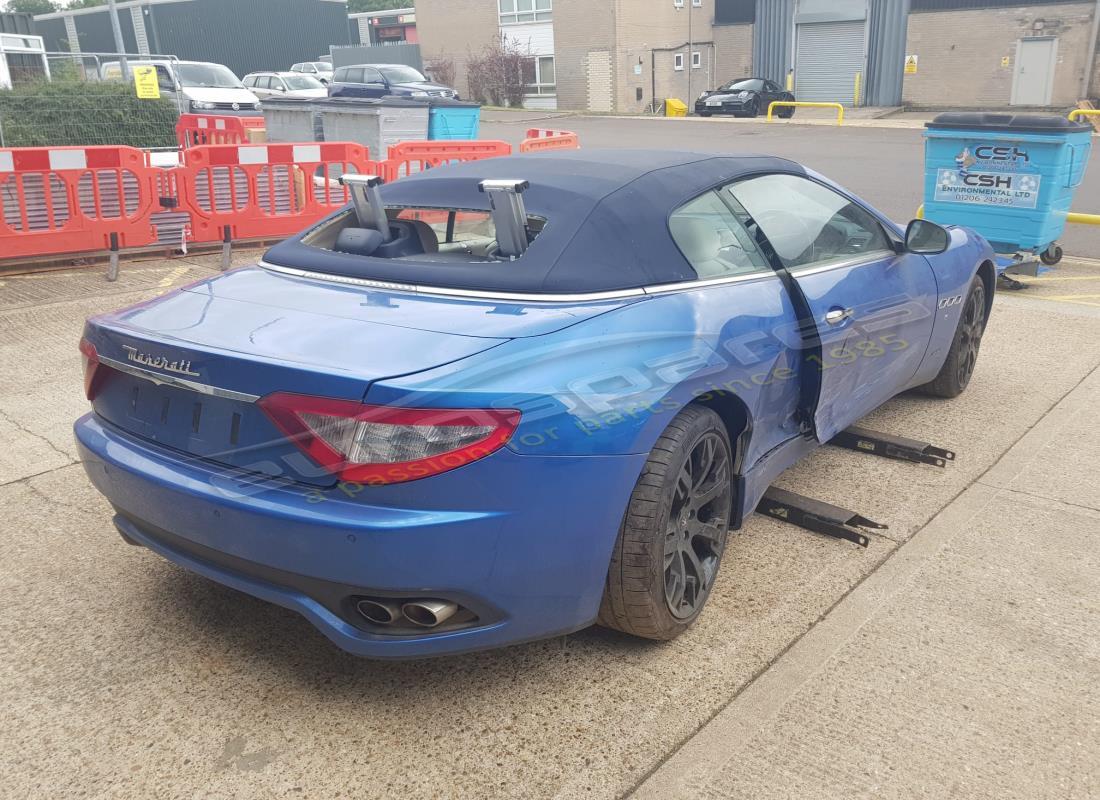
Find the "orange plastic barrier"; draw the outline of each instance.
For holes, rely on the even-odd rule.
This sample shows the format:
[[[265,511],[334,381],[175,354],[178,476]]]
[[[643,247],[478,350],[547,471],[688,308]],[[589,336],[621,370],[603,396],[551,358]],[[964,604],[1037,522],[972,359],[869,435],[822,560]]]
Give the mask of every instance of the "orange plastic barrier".
[[[191,114],[182,114],[179,119],[176,126],[177,141],[182,149],[203,145],[226,144],[248,144],[254,141],[255,132],[265,130],[266,120],[262,117],[249,117]]]
[[[369,161],[366,147],[353,143],[310,143],[306,144],[214,145],[192,147],[184,152],[184,162],[177,172],[181,209],[191,215],[191,242],[216,242],[239,239],[284,237],[295,233],[348,203],[351,195],[338,181],[344,173],[379,174],[383,166]]]
[[[521,142],[519,149],[520,153],[537,152],[550,150],[579,149],[579,137],[573,132],[534,128],[527,131],[527,138]]]
[[[149,217],[159,208],[154,170],[146,165],[146,153],[134,147],[93,147],[20,148],[0,150],[0,258],[20,258],[146,246],[156,241],[156,233]]]
[[[388,160],[382,163],[384,168],[380,176],[389,182],[404,176],[442,165],[510,155],[513,150],[508,143],[497,140],[434,140],[432,141],[406,141],[390,147],[388,151]]]

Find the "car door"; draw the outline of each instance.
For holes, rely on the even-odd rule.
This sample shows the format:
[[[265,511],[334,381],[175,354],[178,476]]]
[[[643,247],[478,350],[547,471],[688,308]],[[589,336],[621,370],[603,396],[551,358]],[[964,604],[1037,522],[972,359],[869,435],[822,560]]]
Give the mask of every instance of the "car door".
[[[764,108],[765,112],[770,103],[784,99],[782,91],[776,84],[770,81],[765,81],[766,102]]]
[[[363,96],[375,98],[379,98],[389,93],[387,82],[380,71],[372,67],[363,67]]]
[[[903,252],[896,239],[872,213],[846,195],[807,176],[774,173],[741,181],[726,189],[745,212],[779,268],[789,275],[812,322],[803,372],[817,389],[813,424],[818,440],[825,442],[909,386],[925,354],[936,313],[937,287],[930,264],[921,256]]]

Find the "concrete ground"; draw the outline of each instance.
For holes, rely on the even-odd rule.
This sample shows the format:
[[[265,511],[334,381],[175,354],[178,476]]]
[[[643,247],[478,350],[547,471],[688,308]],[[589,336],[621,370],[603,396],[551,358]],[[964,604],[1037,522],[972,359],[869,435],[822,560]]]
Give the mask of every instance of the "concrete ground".
[[[869,416],[868,427],[925,439],[958,452],[958,460],[942,471],[825,447],[782,476],[782,486],[851,508],[889,525],[865,550],[755,516],[731,542],[709,607],[691,631],[669,644],[645,642],[593,627],[572,636],[462,657],[403,663],[374,663],[345,655],[296,615],[199,578],[118,539],[107,504],[89,485],[77,460],[69,426],[85,410],[76,345],[85,316],[149,298],[215,272],[218,255],[125,263],[118,283],[105,283],[102,267],[0,278],[0,516],[7,522],[0,551],[0,768],[6,797],[279,797],[603,798],[624,797],[955,797],[1086,798],[1100,795],[1099,517],[1097,416],[1100,398],[1100,262],[1074,258],[1017,293],[999,293],[974,382],[952,402],[906,394]],[[239,250],[238,264],[258,255]]]

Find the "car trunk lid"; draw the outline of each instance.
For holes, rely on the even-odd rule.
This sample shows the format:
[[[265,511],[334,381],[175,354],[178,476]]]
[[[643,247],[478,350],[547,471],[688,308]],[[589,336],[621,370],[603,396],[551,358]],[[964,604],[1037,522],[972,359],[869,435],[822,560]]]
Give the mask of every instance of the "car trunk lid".
[[[480,353],[514,337],[544,334],[610,309],[611,305],[558,309],[425,298],[280,275],[248,268],[207,280],[137,306],[88,320],[84,337],[94,346],[103,370],[93,402],[96,413],[122,430],[180,452],[251,472],[322,486],[333,485],[334,477],[308,460],[271,422],[254,401],[273,392],[291,392],[360,401],[373,381],[427,370]]]

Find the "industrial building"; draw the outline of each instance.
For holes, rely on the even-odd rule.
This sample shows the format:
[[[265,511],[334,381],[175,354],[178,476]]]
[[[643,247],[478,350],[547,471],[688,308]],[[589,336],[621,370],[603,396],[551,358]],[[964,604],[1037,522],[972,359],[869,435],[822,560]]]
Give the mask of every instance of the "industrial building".
[[[363,12],[348,14],[352,24],[353,43],[366,46],[385,45],[418,44],[415,9],[410,6],[409,8],[393,9],[383,11]]]
[[[416,0],[418,32],[425,61],[442,58],[454,60],[459,91],[467,94],[465,59],[502,36],[529,50],[533,70],[525,105],[534,107],[641,113],[668,96],[691,100],[702,90],[734,78],[755,75],[792,87],[799,99],[835,101],[850,105],[944,107],[1064,107],[1092,94],[1096,44],[1097,2],[1033,2],[1027,5],[1001,0],[609,0]]]
[[[209,61],[226,65],[240,76],[255,70],[287,68],[292,64],[328,55],[330,46],[352,44],[346,0],[132,0],[118,3],[124,45],[127,53],[174,55],[186,60]],[[116,46],[106,5],[35,16],[35,32],[44,37],[47,50],[61,52],[116,52]]]

